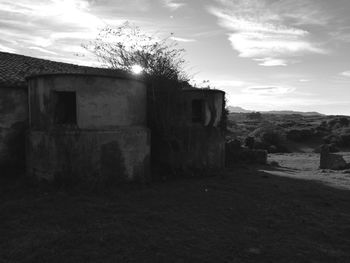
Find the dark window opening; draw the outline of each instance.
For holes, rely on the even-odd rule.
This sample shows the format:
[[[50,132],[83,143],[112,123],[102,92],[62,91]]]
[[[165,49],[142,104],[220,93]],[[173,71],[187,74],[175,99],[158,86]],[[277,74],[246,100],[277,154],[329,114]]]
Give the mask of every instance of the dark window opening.
[[[199,99],[196,99],[192,101],[192,122],[197,123],[203,122],[204,108],[204,101]]]
[[[76,93],[74,92],[62,91],[55,91],[55,100],[56,102],[54,110],[54,120],[55,124],[76,124],[77,122],[76,105]]]

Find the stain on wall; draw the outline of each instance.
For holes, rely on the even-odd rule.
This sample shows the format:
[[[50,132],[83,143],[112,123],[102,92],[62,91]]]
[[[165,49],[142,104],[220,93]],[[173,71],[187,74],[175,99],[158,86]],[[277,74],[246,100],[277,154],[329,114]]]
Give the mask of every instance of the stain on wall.
[[[32,131],[28,134],[27,145],[27,170],[29,175],[49,181],[53,181],[59,177],[63,178],[74,177],[76,182],[86,182],[92,185],[100,185],[109,182],[121,182],[139,180],[143,180],[143,177],[147,176],[148,161],[150,152],[150,146],[147,140],[149,129],[140,127],[136,128],[125,127],[116,131],[70,131],[58,130],[49,132],[36,131]],[[125,143],[126,140],[133,141],[133,145]],[[144,167],[141,171],[139,167]]]
[[[104,181],[108,184],[113,184],[122,182],[127,180],[126,168],[124,164],[125,162],[123,155],[118,142],[117,141],[113,141],[106,144],[101,145],[101,175]]]
[[[28,126],[28,101],[26,89],[16,88],[0,88],[0,166],[3,167],[17,167],[15,168],[23,167],[25,163],[25,133]]]

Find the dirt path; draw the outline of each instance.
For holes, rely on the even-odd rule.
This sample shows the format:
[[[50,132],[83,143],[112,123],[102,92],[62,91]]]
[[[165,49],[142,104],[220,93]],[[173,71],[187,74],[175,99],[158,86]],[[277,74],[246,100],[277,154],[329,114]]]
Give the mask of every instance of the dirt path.
[[[340,171],[325,170],[319,169],[319,154],[313,153],[291,153],[287,154],[269,154],[269,161],[277,161],[280,167],[275,169],[262,170],[268,173],[279,176],[309,180],[313,180],[321,182],[324,184],[340,189],[345,189],[350,190],[350,170]],[[347,162],[350,162],[350,152],[339,153],[344,157]]]

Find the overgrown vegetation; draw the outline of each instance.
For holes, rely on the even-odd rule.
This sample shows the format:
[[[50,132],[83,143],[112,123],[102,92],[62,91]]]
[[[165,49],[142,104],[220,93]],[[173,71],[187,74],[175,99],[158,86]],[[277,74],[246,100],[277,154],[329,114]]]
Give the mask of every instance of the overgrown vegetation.
[[[245,113],[233,113],[229,115],[228,127],[229,131],[228,138],[232,139],[234,138],[243,142],[254,139],[254,142],[249,142],[249,147],[251,148],[268,150],[271,153],[277,152],[310,151],[314,151],[318,152],[320,144],[329,144],[331,151],[334,152],[350,147],[350,117],[344,116],[304,116],[295,114],[291,115]]]
[[[171,40],[170,36],[165,38],[160,38],[155,35],[150,35],[142,32],[140,28],[127,22],[126,22],[115,28],[107,26],[100,31],[96,39],[87,44],[82,44],[86,49],[94,53],[99,60],[107,67],[115,69],[120,69],[132,72],[135,65],[141,67],[146,74],[148,78],[157,78],[161,77],[167,79],[176,80],[180,82],[189,80],[184,68],[185,61],[183,55],[185,50],[178,47],[177,41]]]

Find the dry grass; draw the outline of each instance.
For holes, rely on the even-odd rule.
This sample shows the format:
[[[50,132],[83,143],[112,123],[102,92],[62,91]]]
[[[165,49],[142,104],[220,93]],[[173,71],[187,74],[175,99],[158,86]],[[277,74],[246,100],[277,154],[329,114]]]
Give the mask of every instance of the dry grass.
[[[223,175],[211,177],[175,180],[164,183],[155,183],[149,186],[132,186],[116,189],[114,194],[106,195],[71,194],[55,192],[46,193],[35,190],[21,191],[19,185],[15,192],[12,187],[3,188],[0,197],[0,262],[170,262],[350,262],[350,192],[323,185],[317,182],[276,176],[250,168],[242,168],[228,172]]]

